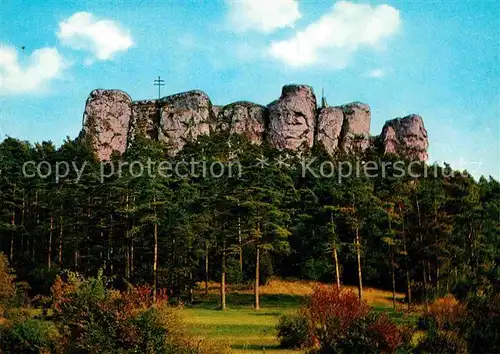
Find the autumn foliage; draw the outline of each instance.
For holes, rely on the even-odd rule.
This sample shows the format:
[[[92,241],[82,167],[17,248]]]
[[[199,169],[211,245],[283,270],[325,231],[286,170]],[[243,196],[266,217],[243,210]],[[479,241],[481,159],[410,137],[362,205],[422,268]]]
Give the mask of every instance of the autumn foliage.
[[[393,353],[407,344],[409,337],[404,329],[400,328],[384,313],[378,314],[364,302],[359,300],[358,296],[351,290],[340,290],[336,287],[328,286],[320,286],[315,289],[306,304],[295,318],[293,324],[290,318],[281,322],[278,329],[282,340],[282,345],[287,345],[293,347],[309,347],[312,353]],[[296,343],[290,343],[289,338],[296,338],[299,332],[301,319],[307,320],[308,327],[307,338],[299,338]],[[287,333],[286,329],[297,332],[295,333]]]

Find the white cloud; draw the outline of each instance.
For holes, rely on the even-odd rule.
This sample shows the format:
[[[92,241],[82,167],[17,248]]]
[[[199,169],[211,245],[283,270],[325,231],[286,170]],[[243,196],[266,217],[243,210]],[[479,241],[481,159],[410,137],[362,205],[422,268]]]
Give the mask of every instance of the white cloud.
[[[352,53],[363,47],[377,47],[385,39],[393,35],[397,32],[401,22],[398,10],[388,5],[373,6],[366,4],[357,4],[346,1],[339,1],[333,6],[332,10],[324,15],[317,21],[308,25],[303,31],[299,31],[291,39],[273,42],[269,49],[271,56],[282,61],[291,66],[300,67],[321,63],[341,68],[346,65]]]
[[[270,0],[262,1],[227,0],[229,7],[229,20],[230,24],[234,30],[242,32],[249,31],[254,31],[268,33],[281,28],[288,27],[293,27],[294,23],[301,17],[297,0]]]
[[[376,78],[381,78],[385,76],[386,74],[384,70],[382,69],[376,69],[369,71],[366,75],[367,77]]]
[[[19,59],[18,49],[2,44],[0,47],[0,95],[41,91],[45,89],[50,81],[58,77],[65,66],[64,60],[56,48],[51,48],[47,47],[35,50],[29,57]]]
[[[101,60],[107,60],[111,59],[115,53],[128,50],[133,44],[132,38],[128,30],[124,29],[120,24],[112,20],[104,19],[99,19],[90,13],[84,12],[78,12],[59,23],[59,30],[57,35],[62,43],[76,50],[83,50],[91,52],[96,59]],[[87,59],[85,63],[90,64],[93,59]]]

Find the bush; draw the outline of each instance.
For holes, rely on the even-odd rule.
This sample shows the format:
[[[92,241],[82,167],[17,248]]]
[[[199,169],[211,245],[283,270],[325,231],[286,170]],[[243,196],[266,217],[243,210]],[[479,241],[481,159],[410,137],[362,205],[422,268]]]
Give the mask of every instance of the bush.
[[[445,331],[437,330],[439,331],[431,331],[424,341],[419,344],[415,350],[415,354],[432,354],[436,353],[443,354],[468,354],[467,346],[467,342],[455,332],[449,330]]]
[[[14,281],[15,277],[12,270],[9,266],[7,258],[3,253],[0,253],[0,309],[8,307],[6,306],[12,299],[15,293],[15,288]]]
[[[481,297],[477,296],[472,298],[466,303],[467,311],[467,315],[462,318],[461,325],[461,330],[468,342],[470,351],[476,353],[500,353],[500,293],[491,293]]]
[[[0,347],[4,353],[24,353],[28,354],[51,353],[57,353],[61,352],[61,347],[60,343],[62,338],[55,324],[49,321],[45,321],[32,319],[27,319],[4,326],[0,328]]]
[[[161,353],[166,354],[201,353],[190,341],[184,330],[180,319],[175,310],[167,306],[166,290],[158,290],[158,301],[152,306],[151,288],[146,286],[135,288],[131,288],[124,292],[107,289],[105,285],[106,281],[101,271],[97,278],[82,279],[68,278],[68,283],[58,278],[52,289],[54,305],[54,317],[61,326],[61,332],[68,338],[69,346],[65,350],[70,353]]]
[[[364,302],[360,301],[357,295],[349,290],[339,290],[335,287],[323,286],[315,289],[309,300],[304,312],[308,318],[310,345],[315,347],[312,353],[393,353],[407,346],[411,337],[410,331],[399,328],[385,313],[377,314]]]
[[[459,302],[450,296],[437,300],[430,305],[429,311],[420,318],[419,324],[422,329],[428,330],[428,334],[426,339],[419,347],[420,353],[430,353],[433,348],[441,348],[447,345],[457,350],[461,350],[468,347],[469,351],[475,353],[500,353],[500,295],[487,293],[480,296],[472,296],[464,303]]]
[[[393,353],[407,346],[411,337],[398,327],[384,314],[378,314],[371,312],[364,316],[354,319],[347,328],[340,327],[340,321],[334,318],[329,320],[322,336],[318,339],[319,347],[314,353],[319,353],[323,354],[332,353],[374,354],[383,353]]]
[[[419,319],[419,324],[422,329],[429,329],[434,328],[440,330],[446,330],[456,328],[466,315],[466,308],[451,295],[438,299],[431,303],[427,312]]]
[[[288,348],[299,349],[303,348],[308,344],[309,330],[309,325],[307,317],[303,315],[286,315],[281,317],[277,326],[278,333],[278,337],[280,344],[283,348]]]

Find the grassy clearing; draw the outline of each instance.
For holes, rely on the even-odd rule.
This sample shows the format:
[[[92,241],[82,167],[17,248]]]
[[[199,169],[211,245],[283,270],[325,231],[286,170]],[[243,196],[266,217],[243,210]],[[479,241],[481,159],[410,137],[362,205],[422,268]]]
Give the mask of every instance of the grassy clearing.
[[[199,301],[195,304],[184,309],[185,320],[189,328],[194,335],[207,338],[217,342],[230,345],[233,353],[301,353],[298,351],[279,349],[279,343],[276,337],[276,326],[281,315],[293,313],[298,309],[305,299],[319,283],[313,282],[273,280],[261,288],[261,310],[257,312],[253,308],[253,296],[252,289],[240,287],[229,287],[227,297],[228,310],[224,311],[217,310],[219,303],[217,282],[209,284],[209,294],[205,296],[202,290],[197,293]],[[388,311],[389,315],[401,323],[410,323],[415,321],[416,315],[407,315],[401,311],[392,311],[392,293],[387,291],[372,289],[365,289],[365,300],[378,311]],[[402,301],[403,294],[397,294],[397,300]]]

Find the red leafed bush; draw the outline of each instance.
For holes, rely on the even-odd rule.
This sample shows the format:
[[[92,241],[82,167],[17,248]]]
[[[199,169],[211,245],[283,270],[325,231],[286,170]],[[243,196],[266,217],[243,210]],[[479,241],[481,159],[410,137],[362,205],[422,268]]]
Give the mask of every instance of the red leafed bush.
[[[341,328],[346,328],[357,319],[367,315],[370,311],[370,307],[364,302],[360,301],[357,295],[353,292],[349,290],[340,290],[336,287],[328,286],[319,286],[314,291],[308,302],[307,308],[308,316],[314,327],[324,327],[333,317],[337,320]]]
[[[408,344],[412,334],[397,326],[385,313],[377,314],[365,302],[361,301],[355,293],[349,290],[340,290],[336,287],[326,286],[320,286],[314,290],[307,304],[299,313],[298,318],[306,318],[309,327],[305,338],[295,338],[304,331],[298,331],[296,326],[280,326],[280,337],[283,345],[299,347],[304,345],[310,348],[310,353],[394,353]],[[288,327],[295,329],[295,333],[284,333]],[[294,339],[291,344],[282,339]]]
[[[466,314],[466,310],[465,306],[456,300],[452,295],[448,295],[448,296],[438,299],[431,304],[428,311],[427,316],[432,318],[435,322],[437,329],[447,329],[455,327],[456,324],[463,319]]]
[[[395,351],[401,344],[410,339],[404,336],[412,337],[410,333],[405,333],[404,329],[398,327],[385,313],[382,313],[377,316],[375,320],[372,324],[368,326],[368,331],[373,335],[375,340],[380,344],[382,352],[386,352],[391,353]]]
[[[148,308],[153,305],[153,291],[151,286],[147,285],[141,285],[136,287],[132,287],[123,295],[129,303],[133,303],[135,307],[140,308]],[[156,290],[156,304],[160,305],[168,301],[168,292],[166,288],[161,288]]]

